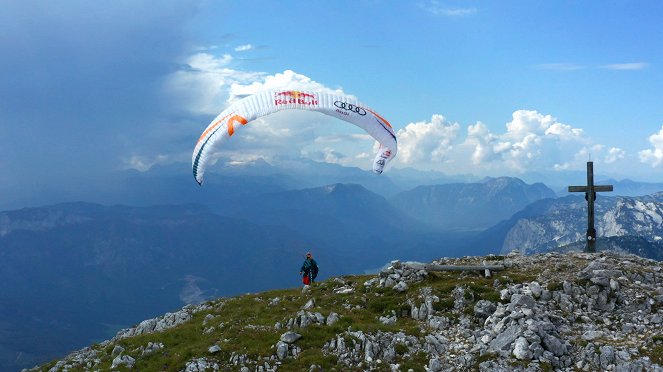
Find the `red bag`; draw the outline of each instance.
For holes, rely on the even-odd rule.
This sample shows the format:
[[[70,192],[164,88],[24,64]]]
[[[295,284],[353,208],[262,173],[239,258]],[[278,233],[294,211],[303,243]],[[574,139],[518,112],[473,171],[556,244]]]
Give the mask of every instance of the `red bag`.
[[[304,277],[303,275],[303,283],[304,285],[308,285],[310,284],[310,280],[309,275],[305,275]]]

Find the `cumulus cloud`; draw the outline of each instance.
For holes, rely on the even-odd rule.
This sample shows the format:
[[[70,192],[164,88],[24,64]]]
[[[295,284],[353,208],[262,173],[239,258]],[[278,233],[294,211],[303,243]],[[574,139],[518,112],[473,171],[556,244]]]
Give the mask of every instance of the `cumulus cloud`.
[[[569,125],[558,122],[554,117],[530,110],[518,110],[512,114],[512,120],[506,124],[506,132],[502,134],[493,134],[486,125],[480,122],[468,127],[468,135],[463,146],[472,150],[471,158],[473,165],[491,167],[506,167],[513,170],[526,170],[533,162],[544,158],[549,160],[554,158],[545,155],[549,154],[558,153],[560,148],[571,142],[582,143],[583,129],[574,128]],[[557,164],[558,169],[564,166]]]
[[[619,160],[624,159],[626,155],[626,153],[623,149],[615,147],[611,147],[608,151],[608,153],[605,157],[604,162],[608,164],[614,163]]]
[[[476,165],[492,161],[501,153],[509,149],[510,143],[500,141],[499,137],[491,133],[487,126],[480,122],[479,122],[474,125],[468,125],[467,136],[465,143],[467,145],[473,147],[473,150],[471,156],[472,163]]]
[[[282,73],[266,76],[262,79],[253,81],[249,84],[245,84],[239,81],[231,85],[230,90],[230,96],[229,101],[233,101],[239,98],[262,91],[275,89],[308,90],[317,91],[334,94],[346,94],[340,89],[335,89],[329,88],[322,84],[313,80],[305,75],[299,74],[291,70],[287,70]]]
[[[444,161],[445,157],[453,148],[452,143],[456,138],[461,124],[448,122],[442,115],[433,115],[430,122],[418,122],[409,124],[397,132],[397,136],[399,140],[399,148],[397,158],[400,164],[409,165],[426,162],[439,162]]]
[[[652,167],[656,167],[663,163],[663,125],[658,133],[652,134],[648,139],[652,147],[651,149],[647,149],[639,152],[639,157],[641,162],[650,164]]]
[[[513,113],[510,121],[506,122],[502,131],[496,131],[483,122],[468,125],[465,133],[459,123],[453,123],[441,115],[433,115],[430,121],[411,123],[398,131],[399,149],[394,165],[436,170],[451,173],[469,173],[498,175],[520,173],[528,171],[557,171],[578,168],[584,163],[586,157],[590,153],[612,162],[622,159],[625,155],[623,151],[617,148],[611,149],[606,155],[605,146],[592,144],[582,129],[561,122],[555,117],[532,110],[518,110]]]
[[[545,135],[557,138],[561,140],[570,140],[582,138],[583,130],[579,128],[573,128],[569,125],[564,124],[560,123],[554,123],[548,127],[545,131]]]
[[[236,46],[234,50],[238,52],[242,52],[247,51],[254,49],[254,48],[252,44],[243,44],[245,45]]]
[[[205,52],[199,52],[189,57],[180,69],[168,77],[165,84],[165,92],[172,102],[180,108],[195,114],[214,114],[220,112],[227,103],[229,96],[230,87],[234,84],[250,83],[265,76],[262,72],[243,71],[231,68],[233,57],[228,54],[218,56]]]

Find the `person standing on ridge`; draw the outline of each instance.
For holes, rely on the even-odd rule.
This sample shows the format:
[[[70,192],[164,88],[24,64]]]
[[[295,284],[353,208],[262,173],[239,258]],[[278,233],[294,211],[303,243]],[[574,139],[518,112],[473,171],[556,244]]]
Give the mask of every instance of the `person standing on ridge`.
[[[318,267],[316,261],[312,257],[312,255],[309,251],[306,255],[306,258],[301,267],[299,274],[303,276],[303,284],[308,285],[312,284],[317,276],[318,272]]]

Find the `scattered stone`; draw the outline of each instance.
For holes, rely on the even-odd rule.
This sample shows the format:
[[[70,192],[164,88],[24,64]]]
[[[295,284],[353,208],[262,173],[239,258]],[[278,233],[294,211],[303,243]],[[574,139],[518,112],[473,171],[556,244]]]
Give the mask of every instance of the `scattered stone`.
[[[119,345],[115,345],[115,346],[112,351],[111,356],[115,357],[122,353],[122,352],[126,349]]]
[[[529,284],[529,288],[533,297],[536,299],[540,298],[543,292],[543,289],[539,283],[535,281],[534,281]]]
[[[209,370],[215,371],[219,371],[219,366],[217,362],[203,357],[204,358],[198,358],[190,361],[186,363],[185,367],[184,372],[196,372],[211,371]]]
[[[397,318],[395,315],[390,317],[381,316],[379,319],[379,320],[382,324],[389,325],[393,325],[396,323],[397,319]]]
[[[399,281],[393,288],[394,290],[398,292],[405,292],[408,288],[408,286],[405,281]]]
[[[276,306],[280,304],[281,303],[281,299],[278,297],[274,297],[268,304],[268,306]]]
[[[126,366],[126,368],[131,369],[132,369],[135,363],[135,359],[130,356],[126,355],[118,355],[117,357],[113,359],[111,366],[111,369],[115,369],[121,366]]]
[[[593,331],[588,331],[582,334],[582,339],[588,341],[593,341],[600,338],[604,336],[604,332],[600,331],[596,331],[592,330]]]
[[[312,297],[303,307],[304,310],[308,310],[312,309],[315,305],[315,301]]]
[[[346,285],[338,288],[336,288],[332,291],[337,294],[350,294],[354,293],[354,288],[351,286]]]
[[[330,326],[336,323],[340,318],[338,314],[334,312],[333,312],[329,314],[326,321],[326,325]]]
[[[494,313],[497,308],[495,304],[487,300],[480,300],[475,303],[474,309],[474,315],[481,319],[486,319]]]
[[[280,340],[288,344],[292,344],[298,340],[302,337],[300,334],[290,331],[287,332],[281,335]]]
[[[210,321],[214,319],[214,315],[210,314],[207,314],[204,319],[203,322],[203,326],[207,325],[209,322]]]
[[[533,355],[529,348],[529,344],[526,338],[521,336],[517,339],[514,343],[513,355],[518,359],[527,361],[531,360]]]
[[[145,348],[142,353],[142,355],[147,355],[162,349],[164,348],[164,344],[159,342],[160,343],[148,342],[147,346]]]
[[[214,346],[209,347],[208,350],[209,353],[214,354],[220,351],[221,351],[221,347],[217,345],[212,345]]]
[[[289,348],[287,343],[282,341],[279,341],[276,346],[276,350],[278,360],[284,360],[288,354],[288,350]]]

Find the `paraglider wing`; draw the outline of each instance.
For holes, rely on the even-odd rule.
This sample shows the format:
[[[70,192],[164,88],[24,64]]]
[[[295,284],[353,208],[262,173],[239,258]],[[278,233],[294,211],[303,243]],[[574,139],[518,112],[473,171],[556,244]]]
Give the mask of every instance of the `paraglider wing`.
[[[215,118],[201,135],[195,147],[192,158],[193,175],[198,183],[202,184],[205,168],[215,148],[224,140],[232,136],[238,128],[249,123],[257,118],[283,110],[291,109],[317,111],[351,123],[363,129],[379,143],[380,147],[373,163],[373,172],[380,174],[389,161],[394,158],[397,152],[397,142],[395,134],[389,122],[371,109],[350,97],[325,93],[305,91],[282,90],[284,91],[265,91],[244,98],[234,103]]]

